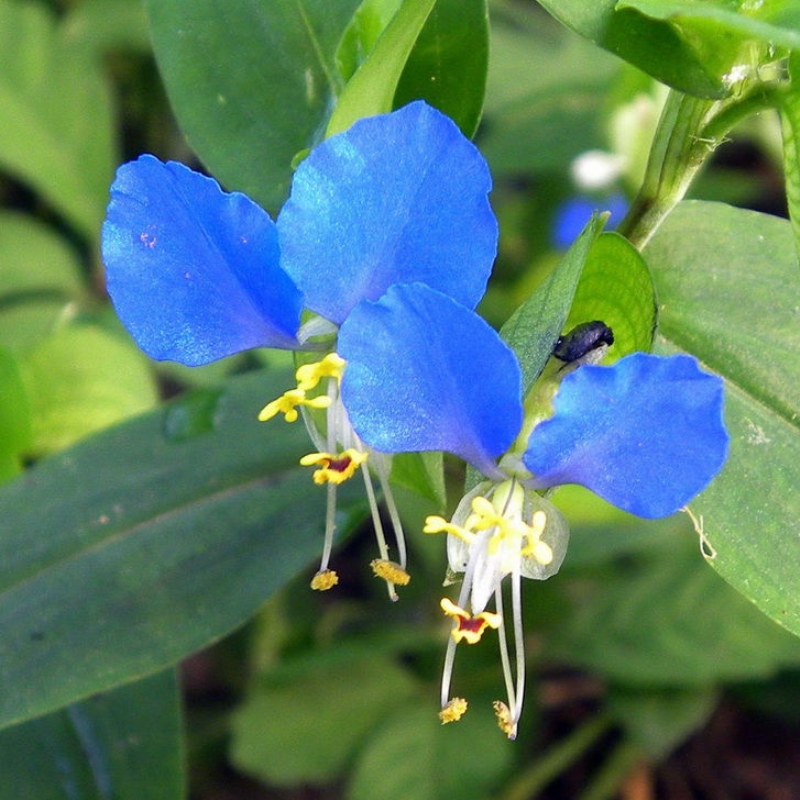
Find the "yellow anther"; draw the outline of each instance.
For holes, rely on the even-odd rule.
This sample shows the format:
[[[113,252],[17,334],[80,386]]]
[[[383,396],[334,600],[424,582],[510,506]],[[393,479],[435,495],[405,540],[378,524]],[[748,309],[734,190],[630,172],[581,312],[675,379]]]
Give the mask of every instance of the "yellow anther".
[[[502,618],[499,614],[485,611],[473,616],[464,609],[455,604],[447,598],[442,598],[440,605],[445,614],[452,617],[457,622],[451,633],[452,637],[457,643],[463,640],[470,644],[475,644],[480,640],[487,627],[498,629],[502,622]]]
[[[431,534],[440,533],[446,533],[457,537],[470,544],[475,538],[473,532],[452,523],[437,515],[429,515],[425,521],[423,532]]]
[[[323,378],[330,377],[340,380],[346,363],[337,353],[330,353],[320,361],[303,365],[298,368],[295,376],[298,383],[298,389],[308,391],[316,387]]]
[[[295,422],[298,417],[297,407],[303,405],[315,408],[327,408],[332,400],[326,395],[322,395],[312,398],[307,398],[304,390],[298,388],[287,391],[280,397],[267,404],[258,415],[258,420],[263,422],[272,418],[278,414],[283,413],[287,422]]]
[[[337,585],[339,581],[337,573],[334,570],[328,569],[317,571],[310,583],[310,587],[314,590],[321,591],[326,591]]]
[[[438,715],[443,725],[444,724],[457,721],[467,712],[468,704],[464,698],[456,697],[448,702],[441,710]]]
[[[508,738],[512,740],[516,738],[517,728],[516,722],[513,719],[510,711],[507,705],[503,701],[497,700],[493,702],[493,706],[500,729],[506,734]]]
[[[402,586],[407,585],[410,581],[410,576],[405,569],[395,562],[384,559],[375,559],[371,561],[370,565],[375,575],[390,583]]]
[[[300,458],[300,464],[304,466],[318,466],[319,468],[314,472],[313,477],[315,483],[320,484],[327,483],[340,484],[349,479],[355,472],[368,458],[369,454],[350,448],[338,454],[324,453],[312,453]]]

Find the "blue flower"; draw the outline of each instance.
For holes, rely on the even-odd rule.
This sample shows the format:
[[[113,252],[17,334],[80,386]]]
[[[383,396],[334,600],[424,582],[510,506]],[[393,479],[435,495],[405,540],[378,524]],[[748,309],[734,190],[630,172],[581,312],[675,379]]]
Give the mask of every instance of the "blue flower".
[[[296,170],[289,198],[275,221],[245,194],[223,192],[215,181],[175,162],[163,163],[149,154],[118,169],[101,238],[108,290],[117,313],[140,347],[153,358],[198,366],[253,347],[336,350],[336,332],[364,302],[379,300],[393,284],[419,282],[472,309],[483,295],[496,252],[498,226],[488,201],[492,181],[485,160],[451,120],[421,101],[392,113],[368,118],[315,147]],[[316,467],[315,481],[328,484],[329,500],[325,552],[316,588],[328,588],[337,578],[326,566],[333,535],[335,486],[352,475],[370,454],[370,466],[388,495],[388,460],[379,453],[369,454],[350,426],[338,389],[344,363],[333,351],[320,361],[297,369],[298,386],[264,408],[260,420],[282,413],[290,422],[303,412],[318,451],[301,462]],[[403,571],[395,573],[381,529],[377,529],[382,556],[375,570],[391,584],[408,580]],[[402,568],[405,562],[399,519],[390,503]],[[376,521],[380,525],[368,470],[362,470]],[[327,418],[322,430],[315,423],[309,409],[324,409]],[[300,325],[304,307],[311,319]]]
[[[539,492],[568,482],[583,485],[619,508],[646,518],[664,517],[682,508],[713,479],[726,459],[728,438],[723,421],[723,388],[721,379],[700,369],[695,359],[686,355],[663,357],[636,352],[607,367],[579,361],[560,369],[564,377],[537,390],[527,414],[521,394],[521,370],[514,354],[497,333],[471,310],[431,288],[418,284],[392,286],[378,302],[361,302],[339,330],[339,354],[348,362],[341,389],[355,431],[364,442],[384,452],[445,450],[463,458],[490,479],[476,486],[463,500],[450,522],[438,517],[428,518],[426,532],[447,532],[450,570],[465,573],[458,605],[443,600],[443,610],[455,620],[443,681],[442,721],[457,719],[466,707],[462,698],[448,699],[455,641],[476,641],[486,627],[498,627],[496,613],[502,614],[501,580],[511,575],[514,628],[518,654],[521,648],[520,577],[545,578],[556,572],[565,554],[568,529],[561,515]],[[524,672],[517,667],[516,688],[509,691],[509,704],[498,702],[496,707],[502,730],[513,737],[521,709]],[[555,390],[550,418],[540,410],[548,389]],[[498,612],[485,611],[493,596]],[[509,674],[507,647],[500,647]]]

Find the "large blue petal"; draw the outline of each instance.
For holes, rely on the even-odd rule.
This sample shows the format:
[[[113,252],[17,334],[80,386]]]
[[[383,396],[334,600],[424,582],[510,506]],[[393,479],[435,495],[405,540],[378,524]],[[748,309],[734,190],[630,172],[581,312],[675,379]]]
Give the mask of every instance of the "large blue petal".
[[[173,360],[194,367],[246,349],[260,346],[295,348],[302,307],[302,295],[287,274],[280,268],[276,226],[265,212],[242,193],[224,194],[216,182],[176,162],[164,163],[149,154],[121,167],[111,188],[111,198],[102,232],[102,251],[107,273],[108,290],[119,316],[141,348],[156,360]]]
[[[333,136],[315,148],[296,170],[290,197],[277,218],[283,265],[304,293],[309,308],[339,324],[362,297],[376,301],[393,283],[424,282],[473,309],[483,295],[496,252],[497,223],[487,198],[492,182],[485,160],[450,119],[419,100],[393,113],[362,119],[346,132]]]
[[[520,429],[522,419],[520,370],[514,354],[487,323],[473,312],[423,284],[392,286],[379,302],[363,301],[355,307],[339,331],[338,352],[347,362],[342,383],[342,398],[356,432],[370,447],[387,453],[442,450],[457,454],[489,476],[500,477],[494,460],[508,449]]]
[[[669,515],[685,505],[710,482],[723,465],[727,452],[728,437],[723,422],[723,383],[718,377],[702,371],[693,357],[683,355],[663,357],[637,353],[620,360],[612,367],[582,366],[564,379],[554,401],[555,416],[539,424],[531,435],[523,461],[535,477],[534,485],[540,488],[575,482],[587,487],[617,507],[648,519]]]

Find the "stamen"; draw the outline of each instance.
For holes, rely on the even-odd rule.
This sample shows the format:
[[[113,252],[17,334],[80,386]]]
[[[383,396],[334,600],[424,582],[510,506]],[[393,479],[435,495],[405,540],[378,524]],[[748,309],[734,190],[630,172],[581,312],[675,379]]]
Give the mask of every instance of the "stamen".
[[[329,407],[332,399],[326,395],[319,396],[312,398],[307,398],[304,390],[298,388],[287,391],[280,397],[267,404],[258,414],[258,420],[262,422],[267,421],[282,412],[287,422],[295,422],[298,417],[298,406],[304,406],[321,409]]]
[[[456,623],[451,633],[452,638],[456,642],[465,641],[469,644],[474,644],[479,641],[487,627],[498,629],[503,621],[500,614],[485,611],[473,616],[464,609],[456,605],[447,598],[442,598],[440,605],[445,614],[452,617]]]
[[[374,490],[368,469],[364,469],[362,473],[364,477],[365,487],[370,508],[376,538],[381,559],[379,560],[390,563],[388,547],[386,541]],[[399,598],[394,589],[394,582],[390,580],[386,580],[389,598],[395,603]]]
[[[300,464],[304,466],[320,466],[313,474],[313,481],[318,484],[329,483],[340,484],[352,477],[358,467],[366,461],[368,457],[367,453],[353,449],[348,449],[339,454],[325,453],[312,453],[300,458]]]
[[[493,702],[493,706],[499,727],[507,736],[511,740],[516,739],[517,727],[516,723],[512,718],[511,712],[506,704],[503,701],[497,700]]]
[[[429,515],[425,521],[423,532],[431,534],[440,533],[446,533],[455,536],[469,544],[473,542],[475,538],[474,534],[470,531],[464,528],[446,520],[440,516],[436,515]]]
[[[441,710],[438,715],[442,723],[445,724],[459,720],[466,713],[468,706],[467,702],[464,698],[456,697],[448,701]]]
[[[321,591],[326,591],[337,585],[339,580],[336,571],[329,569],[317,571],[310,583],[310,587],[314,590]]]
[[[342,375],[346,362],[337,353],[330,353],[318,362],[311,363],[300,366],[297,370],[295,376],[298,383],[298,389],[302,391],[308,391],[316,387],[322,378],[331,377],[338,381]]]
[[[381,578],[389,583],[403,586],[408,585],[411,579],[409,573],[401,566],[397,563],[389,560],[379,559],[375,559],[371,561],[370,565],[376,577]]]

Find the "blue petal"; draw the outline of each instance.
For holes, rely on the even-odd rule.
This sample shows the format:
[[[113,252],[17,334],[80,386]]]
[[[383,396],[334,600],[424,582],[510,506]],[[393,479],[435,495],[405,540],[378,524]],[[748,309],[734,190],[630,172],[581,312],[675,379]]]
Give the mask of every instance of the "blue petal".
[[[705,487],[720,470],[726,457],[728,438],[723,421],[723,385],[721,379],[701,370],[694,358],[684,355],[665,357],[636,353],[620,360],[613,367],[583,366],[565,378],[555,398],[555,415],[534,428],[523,461],[535,477],[533,485],[538,488],[574,483],[587,487],[617,507],[648,519],[666,516],[680,509]]]
[[[141,348],[156,360],[173,360],[194,367],[246,349],[260,346],[295,348],[302,307],[302,296],[288,275],[280,268],[276,226],[265,212],[242,193],[224,193],[215,181],[174,162],[163,163],[151,155],[121,166],[111,189],[111,198],[102,232],[102,250],[107,272],[108,290],[119,316]]]
[[[376,300],[394,283],[424,282],[472,309],[482,297],[497,249],[497,223],[488,201],[491,179],[485,160],[449,118],[420,101],[389,114],[362,119],[345,132],[334,136],[317,146],[296,170],[290,197],[277,219],[284,267],[303,291],[309,308],[339,324],[362,298]]]
[[[342,397],[355,431],[370,447],[387,453],[443,450],[460,456],[489,476],[499,476],[494,459],[506,451],[518,433],[522,420],[520,368],[513,353],[488,324],[473,312],[423,284],[392,286],[379,302],[361,301],[339,330],[338,352],[347,362],[342,383]]]
[[[627,212],[629,205],[628,200],[621,194],[617,192],[603,199],[586,196],[579,196],[568,199],[557,208],[553,222],[552,244],[558,249],[567,249],[578,236],[595,211],[609,211],[610,215],[606,228],[611,231],[620,223]]]

